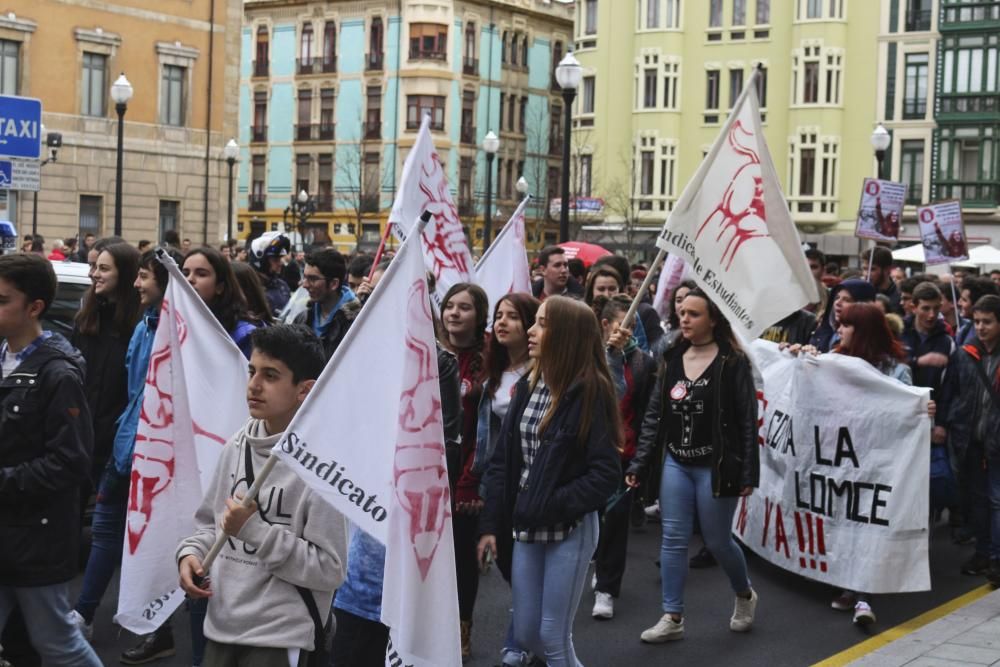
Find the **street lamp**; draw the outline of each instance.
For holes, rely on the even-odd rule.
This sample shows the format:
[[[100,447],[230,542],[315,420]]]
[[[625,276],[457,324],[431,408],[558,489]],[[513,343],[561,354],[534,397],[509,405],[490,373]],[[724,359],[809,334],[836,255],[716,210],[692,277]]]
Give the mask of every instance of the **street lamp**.
[[[127,104],[133,94],[133,87],[122,72],[113,84],[110,92],[118,117],[118,127],[117,150],[115,210],[114,235],[120,237],[122,233],[122,203],[123,167],[124,116],[127,108]]]
[[[562,192],[560,218],[560,243],[569,242],[569,207],[570,185],[570,151],[572,112],[571,107],[582,78],[582,69],[578,60],[569,51],[556,68],[555,75],[563,94],[565,113],[564,122]]]
[[[482,250],[484,253],[491,243],[492,225],[491,208],[493,175],[492,177],[492,167],[494,158],[500,147],[500,140],[493,131],[489,131],[485,136],[482,143],[482,147],[485,153],[486,161],[486,192],[484,212],[484,226]]]
[[[316,201],[303,189],[297,195],[292,197],[290,204],[284,211],[284,218],[291,214],[297,223],[298,231],[298,239],[296,245],[296,252],[301,252],[303,249],[303,242],[305,225],[308,220],[317,210]]]
[[[56,162],[58,150],[62,144],[62,137],[61,133],[55,132],[47,132],[43,123],[40,130],[45,137],[46,144],[50,151],[50,156],[40,163],[39,168],[43,167],[51,162]],[[33,195],[32,222],[32,236],[38,235],[37,234],[38,190],[34,190]]]
[[[231,242],[233,235],[233,169],[239,154],[239,147],[234,138],[230,139],[224,147],[223,155],[228,165],[228,205],[227,228],[227,235],[226,239],[227,243]]]
[[[877,177],[881,179],[885,177],[883,173],[883,166],[886,153],[891,143],[891,135],[880,122],[873,132],[870,139],[873,147],[878,165]]]
[[[516,190],[523,199],[527,194],[529,187],[528,183],[524,176],[520,176],[515,185]]]

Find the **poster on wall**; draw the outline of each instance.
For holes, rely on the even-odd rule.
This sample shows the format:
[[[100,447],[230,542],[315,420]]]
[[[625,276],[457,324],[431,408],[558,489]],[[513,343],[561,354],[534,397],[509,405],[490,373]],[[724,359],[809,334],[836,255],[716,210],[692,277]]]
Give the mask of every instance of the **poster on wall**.
[[[926,265],[946,264],[969,260],[968,246],[960,202],[956,199],[927,205],[918,208],[918,218],[924,250]]]
[[[896,242],[898,238],[904,205],[906,200],[907,186],[901,183],[872,178],[865,178],[860,201],[855,234],[858,238],[869,239],[880,242]]]

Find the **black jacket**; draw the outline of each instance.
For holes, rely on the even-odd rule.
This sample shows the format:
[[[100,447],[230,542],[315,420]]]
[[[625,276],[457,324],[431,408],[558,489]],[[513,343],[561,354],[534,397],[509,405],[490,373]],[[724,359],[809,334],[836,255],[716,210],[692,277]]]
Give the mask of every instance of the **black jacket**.
[[[334,315],[330,324],[320,336],[327,360],[331,358],[343,340],[353,322],[361,310],[362,305],[359,300],[353,299],[343,304]],[[297,323],[302,323],[312,329],[314,327],[315,313],[313,302],[309,302],[305,312],[297,318]]]
[[[453,497],[458,476],[461,471],[461,446],[463,419],[459,366],[455,356],[438,345],[437,356],[440,395],[445,447],[450,489]]]
[[[532,465],[524,489],[520,489],[523,460],[520,432],[520,422],[530,397],[529,378],[525,377],[517,383],[515,394],[502,426],[502,433],[484,477],[485,504],[480,520],[480,534],[509,535],[514,528],[519,531],[575,521],[591,512],[603,509],[618,487],[621,479],[618,450],[610,432],[604,409],[598,405],[593,408],[590,432],[586,443],[579,443],[577,435],[581,414],[581,383],[571,386],[556,408]]]
[[[80,354],[60,334],[53,334],[12,373],[0,381],[0,586],[43,586],[66,582],[76,576],[80,527],[80,485],[86,482],[90,473],[93,429],[84,388],[84,361]]]
[[[122,338],[115,329],[113,321],[115,306],[111,304],[103,304],[99,311],[100,323],[97,335],[84,335],[74,328],[69,342],[81,352],[86,364],[85,391],[93,422],[94,441],[92,473],[92,481],[96,484],[110,456],[117,428],[115,424],[127,405],[127,377],[125,361],[131,335]]]
[[[914,386],[925,387],[932,389],[931,397],[937,404],[936,425],[946,426],[949,421],[951,399],[954,389],[949,377],[949,367],[919,366],[916,361],[925,354],[932,352],[939,353],[951,359],[958,348],[953,339],[948,333],[943,320],[939,318],[928,335],[922,338],[914,325],[914,315],[907,317],[901,339],[906,349]]]
[[[743,486],[757,487],[759,480],[758,421],[758,404],[751,366],[747,357],[726,345],[720,344],[720,363],[716,364],[712,382],[716,414],[713,423],[712,483],[713,493],[716,497],[738,496]],[[642,477],[651,461],[659,460],[659,449],[665,445],[666,429],[661,426],[670,402],[662,399],[669,388],[664,386],[665,364],[683,363],[682,355],[690,345],[684,341],[667,350],[648,406],[640,435],[636,454],[627,472]]]
[[[584,298],[584,288],[574,277],[570,276],[563,295],[571,298],[580,299]],[[544,290],[544,280],[540,279],[532,282],[532,294],[535,298],[542,299],[542,294]]]

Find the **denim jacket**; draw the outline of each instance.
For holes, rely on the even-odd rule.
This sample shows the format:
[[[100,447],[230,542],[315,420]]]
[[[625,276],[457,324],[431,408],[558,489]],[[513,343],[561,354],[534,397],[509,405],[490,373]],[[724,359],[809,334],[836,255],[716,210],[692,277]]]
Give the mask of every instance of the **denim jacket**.
[[[117,421],[112,454],[112,463],[117,474],[126,477],[130,474],[134,449],[148,368],[159,317],[159,306],[147,310],[133,332],[126,355],[127,389],[128,400],[124,411]]]

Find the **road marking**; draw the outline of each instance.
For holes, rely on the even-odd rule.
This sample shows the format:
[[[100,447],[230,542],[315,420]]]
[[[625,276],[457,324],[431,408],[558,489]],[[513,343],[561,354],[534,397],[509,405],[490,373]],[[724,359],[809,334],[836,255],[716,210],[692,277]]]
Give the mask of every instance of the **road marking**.
[[[988,583],[984,585],[913,618],[813,665],[813,667],[842,667],[899,639],[953,612],[978,600],[994,590]]]

